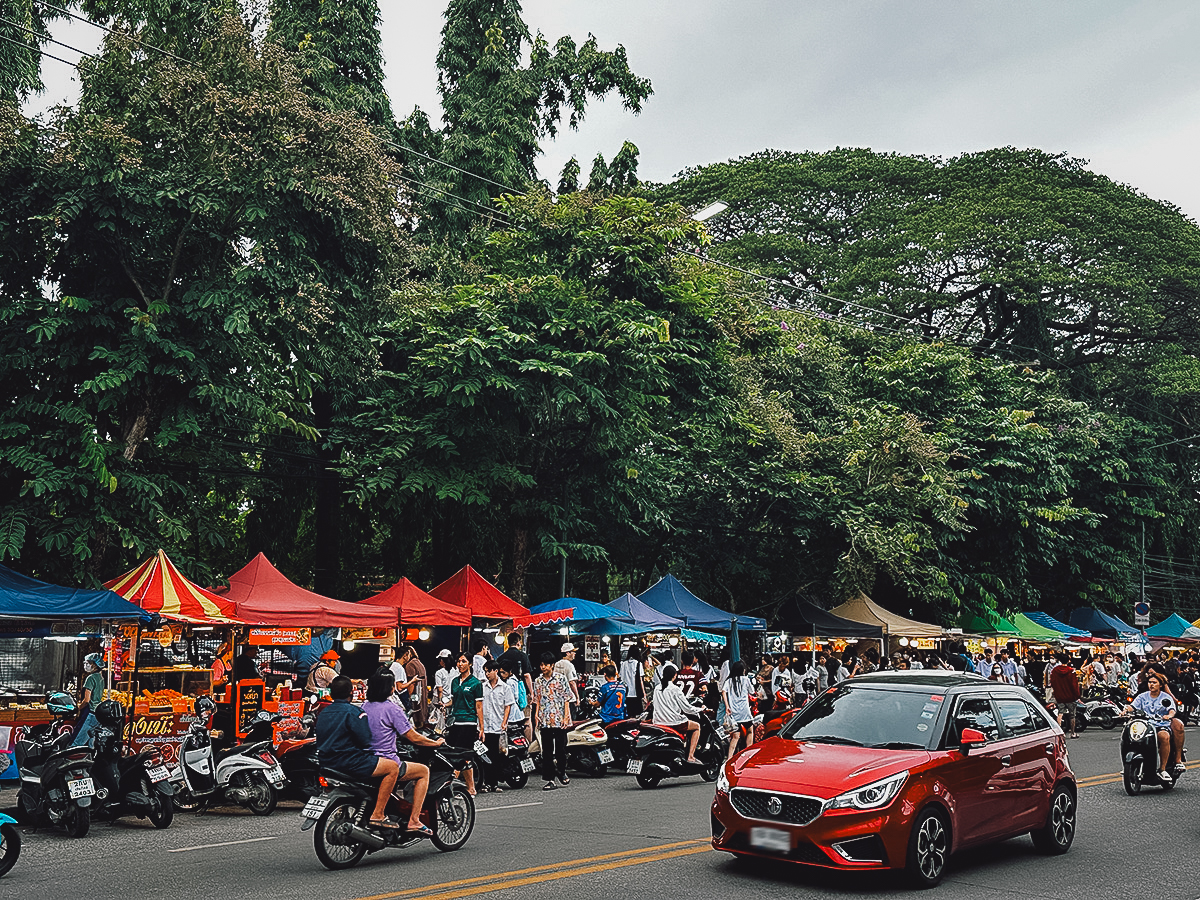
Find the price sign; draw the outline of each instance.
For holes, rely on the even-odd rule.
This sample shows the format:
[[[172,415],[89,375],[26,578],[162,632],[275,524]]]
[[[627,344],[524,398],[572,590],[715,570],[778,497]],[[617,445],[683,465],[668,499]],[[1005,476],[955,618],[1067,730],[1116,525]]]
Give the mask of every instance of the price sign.
[[[1143,601],[1139,601],[1134,606],[1134,623],[1135,627],[1144,628],[1150,625],[1150,603]]]
[[[238,682],[236,695],[235,718],[238,737],[243,737],[248,734],[253,723],[254,718],[263,707],[265,689],[264,682],[256,679]]]

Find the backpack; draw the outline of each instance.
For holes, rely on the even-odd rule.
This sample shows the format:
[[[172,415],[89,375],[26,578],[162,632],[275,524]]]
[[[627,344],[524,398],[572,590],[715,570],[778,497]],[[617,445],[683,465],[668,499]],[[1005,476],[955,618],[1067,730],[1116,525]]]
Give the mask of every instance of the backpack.
[[[517,678],[517,702],[518,706],[521,710],[525,710],[528,706],[528,701],[527,690],[523,678]]]

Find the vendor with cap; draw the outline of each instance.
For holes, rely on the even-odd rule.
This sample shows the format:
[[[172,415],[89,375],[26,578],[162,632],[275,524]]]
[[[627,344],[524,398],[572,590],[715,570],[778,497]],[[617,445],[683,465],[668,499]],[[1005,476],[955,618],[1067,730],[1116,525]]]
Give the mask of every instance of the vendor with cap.
[[[338,667],[340,667],[339,654],[331,649],[320,657],[319,662],[310,671],[306,685],[306,691],[319,695],[323,691],[327,691],[334,678],[338,677]]]
[[[87,745],[91,731],[96,727],[97,723],[94,711],[96,706],[104,699],[105,684],[102,672],[103,662],[101,654],[93,652],[86,655],[83,662],[84,677],[77,720],[79,724],[71,742],[71,746],[82,746]]]
[[[579,695],[577,682],[578,675],[572,660],[575,658],[576,648],[571,642],[565,642],[560,649],[562,656],[554,665],[553,672],[564,676],[567,680],[573,696],[572,705],[572,714],[574,718],[578,716]]]

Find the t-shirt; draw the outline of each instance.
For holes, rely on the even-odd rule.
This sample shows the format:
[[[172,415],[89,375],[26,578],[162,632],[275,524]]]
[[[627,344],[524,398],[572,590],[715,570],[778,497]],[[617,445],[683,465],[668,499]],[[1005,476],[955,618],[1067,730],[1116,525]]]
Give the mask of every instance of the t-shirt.
[[[511,647],[497,658],[497,664],[515,676],[533,675],[533,670],[528,655],[521,649],[516,647]]]
[[[485,679],[485,675],[484,667],[488,658],[482,654],[475,654],[472,658],[472,675],[481,682]]]
[[[486,681],[482,684],[483,698],[483,721],[485,733],[498,734],[504,731],[506,723],[504,719],[505,708],[515,705],[515,700],[507,683],[498,678],[494,687]]]
[[[771,670],[771,689],[772,695],[781,690],[790,692],[792,687],[792,674],[789,669],[777,667]]]
[[[472,675],[468,675],[465,681],[456,675],[451,684],[452,704],[450,714],[450,724],[478,724],[476,708],[476,701],[482,699],[483,695],[482,683]]]
[[[678,673],[676,680],[685,696],[699,698],[703,696],[703,689],[706,683],[703,673],[693,667],[682,668]]]
[[[576,669],[571,661],[563,657],[554,664],[553,670],[555,674],[561,674],[567,681],[569,685],[575,685],[578,676]]]
[[[1174,699],[1165,691],[1161,691],[1156,699],[1147,691],[1137,696],[1132,703],[1134,708],[1145,713],[1156,726],[1167,726],[1168,722],[1165,714],[1169,711],[1176,709]]]
[[[366,713],[371,733],[371,744],[369,749],[374,755],[400,761],[396,750],[397,740],[412,729],[412,724],[404,710],[396,704],[389,701],[369,701],[362,704],[362,710]]]
[[[451,698],[451,685],[452,681],[456,676],[456,671],[451,668],[447,668],[439,667],[435,674],[435,696],[440,687],[440,695],[436,698],[443,704],[448,704]]]
[[[725,684],[725,695],[727,699],[727,714],[738,724],[749,723],[753,718],[749,703],[749,696],[751,689],[751,680],[747,675],[736,678],[729,678]]]
[[[642,681],[643,668],[641,662],[636,659],[626,659],[621,662],[619,669],[619,679],[625,687],[627,697],[639,697],[643,696]]]
[[[527,715],[526,710],[520,707],[519,703],[520,699],[520,692],[525,688],[522,679],[516,675],[512,675],[506,683],[513,697],[513,702],[510,711],[508,725],[524,722]]]
[[[1066,702],[1077,701],[1081,695],[1078,678],[1074,669],[1070,665],[1058,664],[1050,671],[1050,682],[1054,698],[1060,702]]]
[[[104,678],[100,672],[93,672],[87,676],[84,682],[84,692],[90,692],[90,707],[92,710],[104,699],[105,685]]]
[[[620,680],[606,681],[600,688],[599,698],[600,702],[599,717],[605,725],[625,718],[625,707],[626,687]]]

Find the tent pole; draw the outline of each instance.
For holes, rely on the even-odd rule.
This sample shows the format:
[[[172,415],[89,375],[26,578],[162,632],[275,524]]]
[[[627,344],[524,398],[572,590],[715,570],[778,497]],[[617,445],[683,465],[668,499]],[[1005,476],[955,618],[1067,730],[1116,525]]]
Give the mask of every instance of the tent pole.
[[[813,624],[813,629],[811,651],[811,664],[813,668],[816,668],[816,652],[817,630],[815,621]]]

